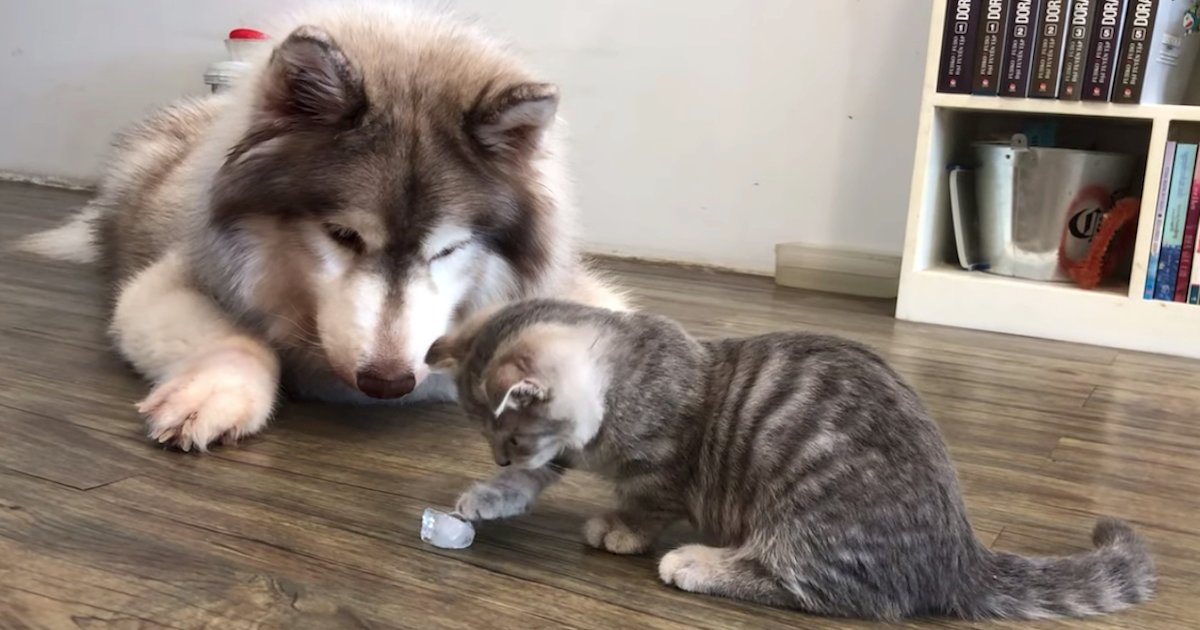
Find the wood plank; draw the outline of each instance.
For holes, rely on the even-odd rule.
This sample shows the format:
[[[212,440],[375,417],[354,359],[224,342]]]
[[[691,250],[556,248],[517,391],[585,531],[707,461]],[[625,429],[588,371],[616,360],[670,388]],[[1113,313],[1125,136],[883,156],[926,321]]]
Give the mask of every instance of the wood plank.
[[[7,586],[0,581],[0,626],[12,630],[32,629],[36,628],[101,627],[117,630],[136,630],[178,627],[131,615],[127,613],[88,605],[69,599],[44,595],[15,586]]]
[[[145,506],[115,506],[93,495],[103,489],[84,493],[0,471],[0,498],[8,508],[0,512],[0,540],[23,549],[37,549],[32,558],[66,559],[119,574],[141,576],[149,586],[166,582],[168,591],[186,588],[198,593],[205,609],[213,609],[237,619],[282,618],[277,625],[289,627],[288,620],[309,617],[304,623],[311,627],[342,627],[347,626],[476,628],[483,622],[515,627],[551,628],[572,627],[561,619],[566,614],[581,615],[595,607],[562,611],[533,610],[535,599],[514,600],[515,585],[499,576],[487,576],[493,591],[463,598],[457,588],[462,570],[449,563],[400,564],[394,569],[383,565],[366,571],[344,562],[313,557],[294,547],[289,537],[307,535],[308,523],[290,522],[288,515],[276,515],[263,531],[251,536],[222,535],[211,523],[190,522],[185,513],[169,518],[142,510]],[[148,588],[130,607],[163,602],[163,598]],[[197,613],[190,626],[202,627],[210,616]],[[15,571],[24,572],[32,567],[16,566]],[[418,580],[413,573],[423,574],[429,580]],[[177,624],[175,610],[167,617]],[[391,580],[386,572],[402,579]]]
[[[4,439],[0,440],[0,466],[6,468],[82,490],[93,488],[127,478],[136,473],[137,468],[124,458],[122,450],[114,448],[88,431],[70,423],[57,422],[0,404],[0,425],[4,432]]]

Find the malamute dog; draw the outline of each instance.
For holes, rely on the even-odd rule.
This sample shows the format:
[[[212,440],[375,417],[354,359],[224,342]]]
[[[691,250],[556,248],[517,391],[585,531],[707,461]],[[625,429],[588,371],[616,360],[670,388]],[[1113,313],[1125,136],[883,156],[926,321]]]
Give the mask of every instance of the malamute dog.
[[[554,86],[540,82],[498,44],[475,27],[403,6],[346,5],[307,13],[280,32],[275,46],[231,92],[170,106],[119,137],[95,199],[69,224],[26,240],[25,248],[54,257],[100,261],[110,270],[116,292],[110,331],[120,352],[155,386],[138,408],[146,418],[151,439],[202,451],[217,440],[230,441],[261,431],[272,412],[281,380],[290,393],[330,400],[400,399],[410,401],[453,396],[449,380],[431,376],[422,359],[432,343],[462,317],[492,304],[529,296],[564,296],[591,304],[623,309],[623,299],[582,267],[574,244],[572,206],[555,123],[558,96]]]

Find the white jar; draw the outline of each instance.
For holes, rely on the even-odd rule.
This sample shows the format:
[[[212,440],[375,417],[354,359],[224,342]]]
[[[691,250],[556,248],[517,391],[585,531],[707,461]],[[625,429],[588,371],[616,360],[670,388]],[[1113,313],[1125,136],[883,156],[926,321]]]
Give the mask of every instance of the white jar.
[[[230,60],[216,62],[210,65],[204,75],[204,80],[214,94],[228,90],[250,67],[249,61],[266,48],[270,48],[270,41],[266,35],[256,29],[238,28],[231,31],[225,41],[226,49],[230,56]]]

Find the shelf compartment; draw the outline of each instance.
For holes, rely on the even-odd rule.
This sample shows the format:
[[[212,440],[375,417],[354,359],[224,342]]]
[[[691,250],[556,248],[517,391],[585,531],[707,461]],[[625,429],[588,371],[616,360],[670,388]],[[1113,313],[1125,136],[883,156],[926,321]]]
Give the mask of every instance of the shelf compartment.
[[[1070,285],[1030,281],[940,266],[902,275],[896,317],[906,320],[1161,353],[1200,359],[1200,310],[1192,305],[1131,299],[1122,291],[1101,290],[1085,291]]]
[[[1002,140],[1026,129],[1029,124],[1051,120],[1057,125],[1054,147],[1120,152],[1134,155],[1136,160],[1129,192],[1140,197],[1144,188],[1142,180],[1154,125],[1152,121],[1137,119],[1098,119],[1071,117],[1052,117],[1019,113],[935,108],[926,135],[929,144],[923,167],[924,180],[919,182],[921,194],[913,199],[920,207],[915,228],[917,240],[907,264],[914,270],[957,265],[948,188],[948,165],[955,163],[972,163],[974,158],[971,148],[973,142],[981,140]],[[1127,270],[1122,270],[1122,290],[1127,290]]]

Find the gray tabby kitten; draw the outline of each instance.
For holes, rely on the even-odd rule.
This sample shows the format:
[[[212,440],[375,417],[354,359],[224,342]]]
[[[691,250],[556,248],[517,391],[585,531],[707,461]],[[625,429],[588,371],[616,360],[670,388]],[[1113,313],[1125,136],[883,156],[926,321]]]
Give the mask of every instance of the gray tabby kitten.
[[[1124,522],[1103,518],[1093,529],[1093,551],[1068,557],[1032,558],[989,550],[977,541],[965,513],[956,475],[934,422],[913,390],[876,353],[848,340],[803,333],[770,334],[747,338],[697,341],[668,319],[646,314],[617,312],[546,300],[515,303],[436,342],[425,360],[432,366],[456,372],[460,403],[480,423],[501,471],[491,482],[477,485],[460,498],[457,509],[473,521],[501,518],[527,512],[537,494],[570,467],[592,471],[614,482],[619,509],[588,520],[583,533],[589,545],[622,554],[644,552],[667,525],[687,518],[718,545],[685,545],[666,554],[658,565],[661,579],[682,589],[830,615],[888,619],[927,614],[1024,618],[1089,615],[1121,609],[1152,597],[1156,579],[1146,543]]]

